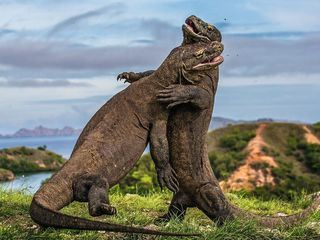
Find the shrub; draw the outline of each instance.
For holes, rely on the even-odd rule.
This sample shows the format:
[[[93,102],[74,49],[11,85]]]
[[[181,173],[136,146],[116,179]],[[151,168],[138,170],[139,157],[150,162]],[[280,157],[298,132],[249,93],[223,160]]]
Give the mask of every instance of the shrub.
[[[150,154],[144,154],[139,160],[135,166],[124,179],[120,181],[119,186],[120,190],[131,193],[147,193],[151,191],[156,188],[159,189],[159,186],[157,180],[157,176],[154,164],[151,158]]]
[[[230,150],[236,151],[240,151],[244,149],[247,145],[250,140],[254,137],[255,137],[255,132],[246,130],[242,131],[238,129],[235,129],[234,131],[221,137],[219,141],[220,146],[223,148]]]
[[[47,146],[45,145],[41,146],[40,145],[37,149],[42,151],[46,151],[47,150]]]
[[[209,152],[209,159],[214,173],[219,180],[223,180],[228,178],[231,174],[234,171],[242,164],[247,154],[247,153],[243,151],[247,145],[250,140],[255,136],[255,132],[250,130],[240,130],[239,128],[235,128],[233,131],[220,137],[219,140],[219,145],[222,151],[216,152]]]
[[[270,167],[270,165],[266,162],[252,162],[254,163],[250,163],[250,165],[253,169],[258,170],[262,170]]]

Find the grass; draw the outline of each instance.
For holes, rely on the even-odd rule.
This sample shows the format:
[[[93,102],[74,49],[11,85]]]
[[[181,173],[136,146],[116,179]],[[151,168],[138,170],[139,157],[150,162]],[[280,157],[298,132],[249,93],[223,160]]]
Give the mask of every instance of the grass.
[[[167,231],[190,232],[200,232],[203,236],[199,238],[183,238],[186,239],[216,239],[214,240],[231,239],[320,239],[320,211],[313,214],[309,219],[295,227],[288,230],[282,229],[267,229],[258,227],[255,222],[241,219],[227,222],[224,226],[218,227],[201,212],[196,209],[190,209],[187,214],[185,221],[179,222],[174,220],[165,225],[156,227],[153,222],[156,217],[164,213],[171,198],[170,192],[155,192],[144,196],[133,194],[128,194],[124,195],[117,191],[111,194],[111,201],[118,210],[118,215],[114,217],[98,217],[97,219],[101,221],[107,220],[111,222],[159,229]],[[39,228],[30,218],[28,214],[28,208],[32,197],[24,192],[11,192],[0,190],[0,239],[100,239],[180,239],[182,238],[164,237],[115,233],[107,233],[99,231],[57,230],[51,228],[45,229]],[[247,198],[240,194],[227,194],[233,203],[246,210],[265,215],[271,215],[279,212],[287,214],[291,214],[299,211],[310,203],[306,197],[295,198],[293,202],[287,202],[278,200],[262,201],[254,197]],[[92,218],[88,215],[86,204],[82,203],[73,203],[62,211],[65,213],[88,218]]]

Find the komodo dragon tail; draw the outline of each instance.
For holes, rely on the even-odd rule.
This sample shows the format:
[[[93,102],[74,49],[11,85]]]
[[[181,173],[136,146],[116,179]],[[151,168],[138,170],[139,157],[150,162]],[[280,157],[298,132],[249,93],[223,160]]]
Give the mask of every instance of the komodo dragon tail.
[[[282,226],[287,228],[292,226],[303,220],[304,220],[308,217],[318,209],[320,205],[320,193],[317,193],[313,195],[313,200],[312,204],[305,209],[298,213],[286,216],[261,216],[246,212],[238,207],[232,206],[232,210],[231,211],[233,216],[238,217],[242,217],[249,218],[255,220],[261,225],[265,227],[271,228],[279,226]]]
[[[60,212],[58,210],[67,205],[72,201],[72,196],[70,191],[63,183],[58,189],[56,184],[53,183],[52,179],[41,187],[35,195],[32,201],[29,212],[32,219],[38,224],[44,227],[65,228],[70,229],[93,230],[101,230],[113,232],[120,232],[135,233],[156,235],[173,236],[198,236],[201,234],[190,234],[166,232],[159,231],[116,224],[105,222],[96,221],[88,220],[83,218],[67,215]],[[48,187],[51,187],[50,191],[49,191]]]

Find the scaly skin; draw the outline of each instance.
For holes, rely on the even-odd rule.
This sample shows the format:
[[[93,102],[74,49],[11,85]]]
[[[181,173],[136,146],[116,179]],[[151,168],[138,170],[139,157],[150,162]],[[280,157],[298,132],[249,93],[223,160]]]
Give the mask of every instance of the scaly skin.
[[[89,213],[94,216],[105,214],[115,214],[115,209],[109,205],[109,200],[105,193],[106,189],[118,183],[133,167],[143,152],[150,137],[151,143],[157,142],[151,146],[164,144],[163,139],[156,136],[163,131],[163,124],[167,122],[168,113],[163,105],[156,100],[156,92],[172,84],[179,83],[182,74],[186,75],[190,72],[196,75],[194,81],[198,80],[203,68],[197,66],[209,58],[212,59],[220,54],[222,47],[221,43],[216,42],[208,44],[199,43],[177,47],[173,50],[159,68],[152,74],[131,85],[127,88],[113,97],[98,111],[87,125],[78,141],[70,158],[56,174],[38,190],[33,199],[30,208],[30,214],[33,220],[39,224],[46,227],[68,228],[94,230],[105,230],[110,231],[170,235],[188,235],[184,234],[169,233],[87,220],[61,214],[59,210],[74,201],[89,201]],[[156,150],[152,153],[157,156],[160,152]],[[198,56],[200,51],[202,55]]]

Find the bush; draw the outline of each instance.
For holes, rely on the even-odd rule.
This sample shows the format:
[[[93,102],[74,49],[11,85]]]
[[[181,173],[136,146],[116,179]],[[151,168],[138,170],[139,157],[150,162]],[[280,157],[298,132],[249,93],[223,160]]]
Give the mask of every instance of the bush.
[[[2,156],[1,158],[0,156],[0,168],[3,168],[11,171],[15,173],[29,172],[33,172],[37,170],[38,168],[37,164],[34,163],[25,158],[20,158],[19,160],[15,159],[12,159],[12,160]]]
[[[45,145],[41,146],[40,145],[37,149],[42,151],[46,151],[47,150],[47,146]]]
[[[319,191],[320,182],[316,179],[309,176],[301,175],[300,176],[295,173],[293,169],[294,169],[293,164],[290,162],[279,159],[277,160],[278,166],[277,168],[272,168],[272,173],[275,179],[276,186],[268,185],[262,187],[258,187],[254,189],[251,193],[247,193],[250,195],[258,196],[264,199],[281,198],[287,200],[293,200],[297,196],[299,196],[302,192],[311,193]]]
[[[295,157],[301,162],[305,164],[310,170],[311,171],[315,173],[320,174],[320,145],[316,144],[309,144],[299,138],[295,136],[290,136],[288,139],[288,147],[286,153],[287,155],[291,155]]]
[[[157,176],[154,164],[151,158],[150,154],[144,154],[139,160],[135,166],[124,179],[120,181],[119,186],[120,190],[131,193],[148,193],[154,190],[155,188],[159,190],[159,186],[157,180]]]
[[[255,163],[251,163],[250,165],[253,169],[257,170],[261,170],[269,168],[271,166],[266,162],[253,162]]]
[[[229,152],[224,153],[210,152],[209,154],[209,158],[212,169],[214,173],[218,180],[223,180],[228,178],[232,173],[234,171],[242,164],[244,159],[246,155],[245,153]]]
[[[235,129],[232,133],[226,134],[227,135],[221,137],[219,141],[220,146],[223,148],[234,151],[240,151],[244,149],[247,145],[250,140],[254,137],[255,137],[255,132],[246,130],[247,131],[240,131],[239,129]]]
[[[224,135],[219,138],[219,146],[222,151],[216,152],[209,152],[209,159],[214,173],[219,180],[224,180],[228,178],[232,173],[234,171],[242,164],[247,154],[247,153],[243,151],[247,145],[250,140],[255,136],[255,132],[250,130],[240,130],[239,128],[235,128],[233,131]]]

